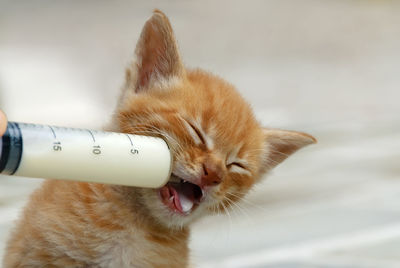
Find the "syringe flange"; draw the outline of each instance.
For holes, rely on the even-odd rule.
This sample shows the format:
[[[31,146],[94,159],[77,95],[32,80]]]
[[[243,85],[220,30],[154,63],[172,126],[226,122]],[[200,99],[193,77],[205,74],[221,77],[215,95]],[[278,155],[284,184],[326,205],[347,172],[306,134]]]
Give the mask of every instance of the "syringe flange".
[[[1,147],[0,154],[0,173],[11,175],[15,173],[20,163],[22,154],[23,147],[21,131],[18,126],[18,124],[13,122],[9,122],[5,133],[2,137]]]

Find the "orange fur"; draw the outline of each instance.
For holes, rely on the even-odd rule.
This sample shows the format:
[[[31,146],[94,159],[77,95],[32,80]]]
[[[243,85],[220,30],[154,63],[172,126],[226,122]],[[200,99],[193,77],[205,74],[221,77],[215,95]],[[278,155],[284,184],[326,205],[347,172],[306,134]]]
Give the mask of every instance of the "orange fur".
[[[126,70],[126,83],[109,130],[163,137],[168,141],[174,153],[173,175],[200,186],[204,191],[202,201],[186,214],[180,214],[166,207],[160,198],[160,189],[145,189],[121,186],[59,181],[47,181],[32,196],[8,243],[3,267],[187,267],[189,256],[188,248],[189,224],[198,218],[217,210],[223,210],[242,198],[263,174],[301,147],[315,142],[315,138],[303,133],[262,128],[254,117],[250,107],[230,84],[216,76],[201,70],[186,70],[182,64],[170,23],[161,11],[156,10],[144,27],[136,48],[136,61]]]

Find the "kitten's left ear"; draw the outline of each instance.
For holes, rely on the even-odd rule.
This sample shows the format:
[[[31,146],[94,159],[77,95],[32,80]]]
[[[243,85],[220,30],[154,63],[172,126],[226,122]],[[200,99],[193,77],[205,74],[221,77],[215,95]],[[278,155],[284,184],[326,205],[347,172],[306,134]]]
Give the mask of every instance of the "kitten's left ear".
[[[182,78],[184,74],[184,68],[179,54],[176,40],[170,23],[166,15],[159,10],[155,9],[153,13],[152,17],[146,22],[144,26],[135,50],[136,58],[136,71],[136,77],[131,82],[130,70],[127,71],[127,82],[132,84],[129,86],[134,88],[135,92],[141,92],[146,90],[158,83],[162,84],[169,81],[172,78]]]
[[[265,170],[271,169],[272,168],[279,164],[288,157],[295,152],[305,146],[316,143],[317,141],[314,137],[308,134],[300,132],[283,130],[273,129],[263,129],[264,133],[266,148],[266,153],[264,166]]]

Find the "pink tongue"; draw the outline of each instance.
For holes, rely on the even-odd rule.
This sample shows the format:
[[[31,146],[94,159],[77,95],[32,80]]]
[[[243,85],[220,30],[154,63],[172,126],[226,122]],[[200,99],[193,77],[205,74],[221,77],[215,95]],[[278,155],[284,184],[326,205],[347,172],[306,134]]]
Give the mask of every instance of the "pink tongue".
[[[176,210],[184,214],[189,212],[192,208],[194,204],[192,191],[191,187],[188,187],[185,185],[182,186],[181,184],[177,185],[176,184],[172,185],[166,185],[160,189],[160,194],[164,204],[173,210]]]
[[[173,201],[175,205],[176,209],[182,213],[183,213],[182,207],[181,204],[179,195],[176,189],[175,188],[170,186],[169,188],[171,193],[172,193],[174,198],[173,197]]]

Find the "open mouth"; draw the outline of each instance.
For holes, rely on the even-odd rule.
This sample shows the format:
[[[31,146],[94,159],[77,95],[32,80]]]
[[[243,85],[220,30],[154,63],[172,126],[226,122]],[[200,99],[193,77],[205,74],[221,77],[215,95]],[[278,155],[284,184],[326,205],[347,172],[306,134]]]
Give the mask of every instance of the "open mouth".
[[[179,178],[173,174],[172,176],[174,180],[169,181],[166,185],[159,189],[160,198],[164,204],[172,210],[180,213],[186,215],[196,208],[201,201],[203,196],[203,192],[201,188],[197,185]]]

